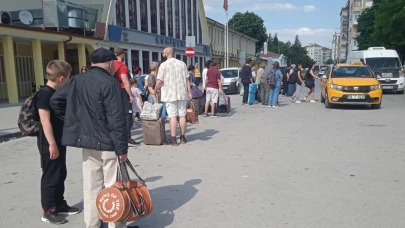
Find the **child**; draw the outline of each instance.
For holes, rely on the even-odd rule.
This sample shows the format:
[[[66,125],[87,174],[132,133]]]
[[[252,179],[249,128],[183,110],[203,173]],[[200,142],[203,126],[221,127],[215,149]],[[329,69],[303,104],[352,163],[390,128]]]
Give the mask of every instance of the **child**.
[[[130,80],[132,95],[134,96],[135,100],[135,101],[132,105],[133,114],[134,122],[137,115],[138,116],[137,121],[140,121],[139,117],[141,112],[142,112],[143,103],[142,96],[141,97],[142,92],[138,87],[137,81],[132,79]]]
[[[43,211],[42,221],[54,224],[62,224],[68,222],[62,215],[70,215],[80,213],[80,209],[69,207],[64,199],[64,193],[65,189],[64,182],[67,176],[66,159],[66,147],[61,144],[64,121],[56,116],[50,105],[50,100],[55,91],[62,86],[69,80],[71,68],[70,64],[64,61],[58,60],[53,60],[48,63],[46,70],[48,81],[37,93],[35,99],[35,104],[38,111],[41,127],[37,140],[37,145],[40,153],[42,173],[41,182],[41,200]]]

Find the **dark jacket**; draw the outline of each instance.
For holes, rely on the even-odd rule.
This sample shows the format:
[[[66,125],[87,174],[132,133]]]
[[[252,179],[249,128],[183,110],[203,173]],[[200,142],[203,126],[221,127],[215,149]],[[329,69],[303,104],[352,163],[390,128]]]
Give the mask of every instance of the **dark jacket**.
[[[125,112],[120,83],[102,68],[92,67],[91,71],[73,76],[66,85],[56,91],[51,100],[51,106],[57,115],[65,119],[62,140],[62,144],[67,146],[90,149],[101,151],[114,151],[118,155],[126,154],[128,150],[128,132],[126,126],[125,118],[126,112]]]
[[[252,74],[251,67],[246,65],[242,67],[240,75],[241,81],[244,84],[250,84],[252,80]]]

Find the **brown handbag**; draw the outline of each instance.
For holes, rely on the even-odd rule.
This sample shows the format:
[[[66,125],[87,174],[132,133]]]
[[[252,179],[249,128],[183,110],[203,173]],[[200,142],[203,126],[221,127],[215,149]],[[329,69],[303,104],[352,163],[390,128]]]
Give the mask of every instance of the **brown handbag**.
[[[98,193],[96,200],[96,206],[100,217],[103,222],[131,222],[147,216],[152,212],[152,202],[144,181],[137,173],[131,163],[128,160],[122,164],[118,159],[117,170],[117,182],[110,187],[105,188]],[[127,169],[127,165],[134,172],[141,182],[134,181],[130,180]]]
[[[186,121],[193,124],[197,124],[199,123],[198,118],[198,111],[196,110],[193,102],[189,102],[189,108],[187,108],[186,117]]]

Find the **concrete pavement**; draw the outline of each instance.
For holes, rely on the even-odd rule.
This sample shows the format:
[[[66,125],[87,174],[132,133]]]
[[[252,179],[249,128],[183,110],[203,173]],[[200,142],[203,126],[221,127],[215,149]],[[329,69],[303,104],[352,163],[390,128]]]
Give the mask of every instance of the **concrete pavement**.
[[[403,115],[405,108],[405,95],[384,95],[382,109],[374,110],[358,107],[327,109],[320,103],[289,104],[286,98],[281,98],[281,107],[276,109],[260,106],[242,106],[240,95],[231,96],[234,111],[232,115],[215,119],[200,117],[200,125],[188,125],[188,144],[177,147],[156,147],[143,145],[129,150],[130,159],[142,177],[147,179],[154,203],[154,213],[137,223],[141,228],[161,228],[165,227],[182,228],[244,228],[248,227],[267,228],[289,227],[294,228],[394,228],[405,227],[405,187],[404,170],[405,164],[404,144],[405,126]],[[41,212],[39,195],[40,165],[34,138],[23,138],[0,144],[0,227],[53,227],[40,221]],[[81,154],[79,149],[68,148],[68,179],[66,183],[66,196],[69,204],[82,206]],[[69,222],[61,227],[83,228],[83,214],[68,217]],[[141,132],[137,129],[136,136],[140,137]]]

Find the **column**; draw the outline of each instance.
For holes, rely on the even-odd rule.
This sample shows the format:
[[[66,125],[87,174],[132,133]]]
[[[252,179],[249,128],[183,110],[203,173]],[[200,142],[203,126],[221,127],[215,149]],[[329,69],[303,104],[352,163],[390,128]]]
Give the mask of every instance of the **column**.
[[[186,16],[185,14],[186,26],[186,38],[188,35],[188,13],[192,13],[190,12],[188,12],[188,4],[190,4],[189,1],[185,1],[185,8]]]
[[[148,23],[147,21],[148,25],[148,32],[151,33],[151,19],[152,17],[150,7],[151,9],[151,4],[150,2],[155,0],[148,0],[147,3],[147,15],[148,21],[147,19]]]
[[[176,23],[175,16],[175,1],[173,1],[172,4],[172,16],[173,22],[172,20],[173,24],[173,27],[172,25],[173,31],[173,38],[176,38],[176,32],[175,27],[176,29],[176,25],[175,21]]]
[[[140,0],[137,0],[136,2],[137,18],[137,25],[138,31],[141,31],[141,20],[140,11],[141,13],[140,8]]]
[[[128,62],[126,63],[129,71],[132,73],[132,56],[131,49],[127,49],[127,56]]]
[[[191,35],[194,36],[195,36],[194,25],[194,16],[193,5],[194,5],[192,0],[190,1],[191,7],[191,13],[190,11],[191,17]]]
[[[152,51],[149,51],[149,65],[153,60],[152,55]],[[149,70],[150,69],[147,69],[147,73]],[[149,67],[149,66],[148,65],[148,67]]]
[[[18,87],[16,75],[16,71],[15,58],[13,41],[12,36],[8,35],[4,35],[2,38],[3,42],[4,59],[5,71],[6,80],[7,84],[8,98],[9,103],[13,104],[17,104],[19,103],[18,96]]]
[[[81,68],[81,67],[86,66],[86,53],[85,44],[79,44],[77,45],[78,51],[79,68],[79,73]]]
[[[58,42],[57,46],[58,48],[58,59],[61,60],[65,60],[65,51],[64,42]]]
[[[171,0],[166,0],[165,3],[165,26],[166,36],[169,37],[168,22],[168,17],[169,19],[168,12],[168,1],[173,1]]]
[[[143,58],[142,54],[143,50],[139,49],[138,52],[139,50],[139,67],[142,68],[142,73],[143,73],[145,69],[143,69]]]
[[[42,56],[41,41],[42,40],[37,39],[33,39],[32,42],[33,57],[34,69],[35,77],[36,87],[37,91],[40,85],[44,85],[44,73]]]
[[[124,0],[125,10],[125,16],[126,28],[130,28],[129,12],[129,3],[128,1],[130,0]]]
[[[160,24],[160,4],[159,0],[154,0],[152,1],[156,1],[157,11],[157,31],[158,33],[156,34],[161,35]]]
[[[183,1],[179,0],[179,25],[180,37],[181,41],[183,39],[182,32],[183,34],[182,29],[182,2]]]
[[[196,5],[196,15],[197,13],[196,17],[197,21],[196,23],[197,27],[195,28],[196,30],[195,35],[196,33],[196,43],[200,42],[199,41],[199,35],[200,37],[199,30],[199,5],[197,0]]]

